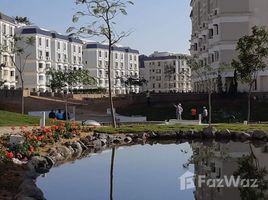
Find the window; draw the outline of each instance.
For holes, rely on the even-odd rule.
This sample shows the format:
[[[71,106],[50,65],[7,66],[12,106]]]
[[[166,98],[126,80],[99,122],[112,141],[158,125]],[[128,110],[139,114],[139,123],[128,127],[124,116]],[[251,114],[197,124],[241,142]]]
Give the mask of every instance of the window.
[[[162,65],[160,64],[162,63],[158,62],[158,66]]]
[[[40,51],[38,52],[39,56],[39,59],[42,59],[43,53],[42,55],[42,51]]]
[[[161,88],[161,84],[159,82],[158,87],[159,88]]]
[[[102,53],[103,52],[99,51],[99,57],[102,57]]]
[[[49,52],[46,52],[46,58],[49,58]]]
[[[15,71],[10,71],[10,76],[13,77],[15,76]]]
[[[156,81],[161,81],[161,76],[156,76]]]
[[[13,27],[10,27],[10,33],[8,34],[13,35],[14,35],[13,31]]]
[[[8,75],[8,71],[6,70],[4,70],[4,76],[7,76]]]
[[[105,54],[105,58],[109,57],[108,56],[108,52],[106,50]]]
[[[73,46],[73,51],[76,52],[76,46]]]
[[[39,38],[39,46],[42,46],[42,38]]]
[[[81,47],[78,48],[79,53],[81,53]]]
[[[50,64],[46,64],[46,69],[49,69],[50,68]]]
[[[7,34],[7,28],[5,24],[3,26],[3,34]]]
[[[65,42],[64,45],[64,50],[66,50],[67,46]]]
[[[124,57],[124,54],[121,54],[121,59],[125,58]]]
[[[57,44],[57,48],[59,51],[60,47],[60,42],[58,42]]]
[[[152,87],[155,88],[155,84],[153,84]]]
[[[156,73],[159,74],[161,74],[161,69],[156,69]]]
[[[38,67],[40,68],[38,69],[42,69],[43,67],[43,63],[39,63]]]
[[[137,59],[137,56],[134,56],[134,61],[138,60]]]
[[[77,61],[76,56],[73,56],[73,60],[75,64]]]
[[[118,59],[118,55],[119,54],[115,53],[115,59]]]
[[[49,47],[49,41],[50,40],[46,39],[46,47]]]
[[[132,60],[132,55],[130,55],[130,60]]]
[[[61,58],[61,54],[59,52],[58,54],[58,60],[62,59]]]
[[[39,81],[43,81],[44,79],[44,77],[43,76],[39,76]]]
[[[99,61],[99,67],[102,67],[102,61]]]

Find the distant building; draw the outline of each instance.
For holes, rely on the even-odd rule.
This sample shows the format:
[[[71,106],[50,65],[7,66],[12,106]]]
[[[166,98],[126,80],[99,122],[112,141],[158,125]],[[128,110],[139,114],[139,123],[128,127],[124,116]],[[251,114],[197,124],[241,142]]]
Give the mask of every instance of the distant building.
[[[2,54],[0,50],[0,81],[3,85],[1,86],[8,89],[17,87],[16,86],[15,73],[15,66],[12,61],[15,61],[15,55],[7,52],[13,49],[14,41],[12,37],[13,35],[14,37],[15,29],[15,20],[12,18],[3,14],[4,13],[0,13],[0,49],[4,48],[6,52],[2,52]]]
[[[111,65],[112,94],[116,94],[139,93],[139,86],[126,86],[121,80],[130,77],[139,77],[139,51],[132,49],[128,47],[114,46],[113,48],[112,46]],[[94,77],[97,81],[96,87],[105,88],[108,90],[108,45],[102,44],[95,42],[85,43],[83,50],[83,57],[85,68],[90,71],[90,75]]]
[[[49,79],[45,72],[51,68],[58,70],[78,70],[83,68],[82,53],[82,48],[83,44],[81,40],[74,38],[69,37],[55,32],[42,29],[36,26],[23,26],[17,29],[17,33],[25,38],[30,37],[34,37],[35,41],[34,45],[26,48],[24,54],[26,55],[30,55],[27,60],[24,72],[24,79],[25,89],[27,88],[32,91],[39,91],[44,92],[50,89],[47,86]],[[19,45],[25,45],[22,41]],[[20,85],[20,81],[18,81],[18,88]],[[18,58],[16,62],[19,62]]]
[[[234,72],[230,65],[231,65],[232,59],[236,58],[237,54],[235,49],[238,41],[242,36],[247,35],[251,33],[251,28],[255,25],[261,25],[268,26],[268,0],[191,0],[192,11],[190,15],[192,22],[191,49],[191,55],[196,57],[200,64],[201,65],[210,65],[215,71],[217,73],[221,65],[228,66],[224,73],[221,74],[223,82],[224,90],[228,92],[233,80]],[[267,68],[264,72],[260,72],[253,89],[256,92],[268,91],[268,71]],[[197,76],[193,76],[193,91],[198,92],[206,91],[206,82],[200,80]],[[238,89],[241,91],[247,91],[247,87],[239,83]],[[217,74],[214,78],[214,90],[217,91]]]
[[[142,90],[145,91],[164,92],[162,93],[171,92],[191,92],[191,70],[186,61],[185,57],[189,56],[188,55],[168,53],[169,52],[155,52],[148,57],[142,57],[144,64],[140,70],[141,70],[140,76],[147,80],[147,84],[142,87]]]

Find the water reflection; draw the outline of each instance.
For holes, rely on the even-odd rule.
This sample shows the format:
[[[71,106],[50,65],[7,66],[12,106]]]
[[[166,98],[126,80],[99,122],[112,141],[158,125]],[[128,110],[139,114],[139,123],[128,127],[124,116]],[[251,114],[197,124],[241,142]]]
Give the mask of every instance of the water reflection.
[[[216,199],[219,200],[228,198],[240,200],[261,199],[268,199],[267,186],[267,173],[266,169],[268,165],[268,147],[265,143],[260,146],[256,145],[241,143],[236,143],[232,142],[227,144],[222,144],[214,142],[209,145],[204,145],[197,143],[192,144],[193,154],[190,161],[195,167],[195,180],[196,186],[198,186],[198,177],[204,175],[206,179],[221,180],[225,180],[225,177],[230,177],[234,176],[235,178],[239,177],[245,180],[251,180],[250,185],[254,183],[253,179],[257,179],[258,188],[244,187],[233,187],[235,186],[227,187],[216,186],[211,187],[204,183],[200,187],[196,187],[195,194],[195,199],[200,200],[212,200]]]
[[[247,143],[238,143],[232,142],[225,144],[214,142],[205,143],[191,142],[192,143],[170,144],[138,145],[121,149],[113,149],[105,153],[80,160],[72,164],[66,164],[57,168],[53,168],[46,178],[42,178],[38,179],[38,185],[43,191],[47,200],[55,200],[60,199],[71,200],[75,199],[82,200],[90,199],[99,200],[135,200],[139,199],[143,200],[181,199],[190,200],[194,199],[199,200],[218,200],[229,198],[233,200],[268,199],[267,187],[267,173],[266,168],[268,165],[268,144],[255,145]],[[198,175],[204,175],[208,178],[219,179],[225,176],[229,177],[233,175],[245,178],[258,178],[259,188],[217,187],[209,187],[202,183],[202,187],[198,187],[197,178]],[[195,173],[195,188],[181,191],[179,177],[188,171]]]

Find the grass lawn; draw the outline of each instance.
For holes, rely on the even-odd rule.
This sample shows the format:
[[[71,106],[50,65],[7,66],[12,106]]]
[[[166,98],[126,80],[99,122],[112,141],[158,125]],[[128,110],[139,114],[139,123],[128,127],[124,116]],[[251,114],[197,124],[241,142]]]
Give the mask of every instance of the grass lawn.
[[[0,111],[0,126],[13,126],[30,125],[34,125],[39,124],[39,119],[38,117],[34,117],[26,115],[22,115],[17,113],[2,111]]]
[[[120,127],[115,129],[109,126],[105,127],[100,127],[95,129],[95,132],[104,133],[114,134],[117,133],[139,133],[152,131],[161,133],[162,132],[176,131],[181,130],[185,131],[193,129],[198,130],[202,130],[202,129],[207,126],[193,125],[182,125],[178,124],[174,125],[156,125],[152,124],[144,125],[146,124],[143,124],[139,125],[124,125]],[[260,130],[264,131],[268,133],[268,124],[256,124],[252,125],[234,124],[218,124],[213,126],[220,130],[225,129],[229,129],[231,131],[243,131],[247,132],[255,130]]]

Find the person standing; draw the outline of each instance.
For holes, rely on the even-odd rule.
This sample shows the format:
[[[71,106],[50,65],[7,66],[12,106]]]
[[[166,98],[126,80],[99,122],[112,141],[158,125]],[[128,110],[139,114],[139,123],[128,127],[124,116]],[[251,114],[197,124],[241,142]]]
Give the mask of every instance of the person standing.
[[[54,110],[50,110],[52,111],[49,113],[49,118],[51,119],[55,119],[56,118],[56,114],[55,114]]]
[[[181,103],[176,104],[178,105],[174,104],[174,106],[176,109],[176,116],[177,120],[182,120],[182,116],[183,110]]]
[[[203,123],[208,123],[208,111],[206,107],[204,105],[203,110],[203,114],[202,112],[203,119]]]
[[[61,109],[58,109],[58,112],[56,114],[56,118],[59,120],[63,120],[63,112],[62,114]]]
[[[196,108],[192,108],[191,111],[192,120],[196,120],[197,113],[197,109]]]

